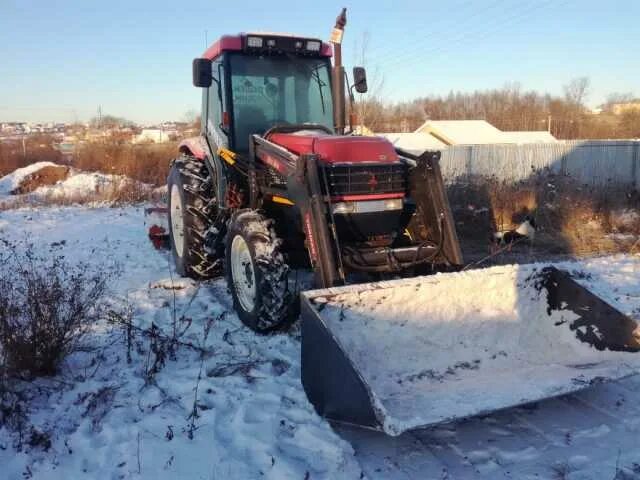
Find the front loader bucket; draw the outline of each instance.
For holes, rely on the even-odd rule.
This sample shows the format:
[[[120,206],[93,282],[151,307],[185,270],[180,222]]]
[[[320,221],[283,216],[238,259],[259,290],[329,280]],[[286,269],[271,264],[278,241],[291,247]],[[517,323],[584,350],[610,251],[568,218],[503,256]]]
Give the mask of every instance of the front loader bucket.
[[[529,266],[509,266],[305,292],[302,296],[302,381],[306,392],[319,414],[335,421],[381,430],[391,435],[398,435],[405,431],[498,410],[576,391],[597,383],[621,378],[640,371],[640,330],[637,323],[583,287],[566,272],[551,267]]]

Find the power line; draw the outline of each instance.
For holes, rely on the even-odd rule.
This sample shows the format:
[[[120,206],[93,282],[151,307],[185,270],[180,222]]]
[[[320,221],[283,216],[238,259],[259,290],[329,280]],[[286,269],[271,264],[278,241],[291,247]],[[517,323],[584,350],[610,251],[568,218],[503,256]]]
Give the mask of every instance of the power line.
[[[451,51],[452,47],[463,45],[471,41],[477,41],[495,32],[508,23],[514,23],[526,17],[530,13],[551,3],[558,3],[557,0],[548,0],[543,3],[534,3],[524,10],[508,12],[506,16],[500,18],[491,24],[489,29],[482,28],[464,32],[448,40],[444,46],[424,52],[431,61],[438,59],[444,53]],[[412,52],[406,52],[395,57],[394,61],[388,63],[386,67],[391,67],[396,65],[405,60]]]
[[[475,11],[471,10],[468,15],[465,16],[465,21],[460,22],[453,18],[449,22],[439,23],[440,27],[440,31],[430,30],[427,34],[415,39],[405,42],[416,47],[424,46],[427,41],[431,39],[440,37],[443,33],[452,28],[464,28],[471,25],[473,20],[483,14],[486,14],[500,4],[502,0],[495,0],[487,6],[481,6],[481,9]],[[383,50],[381,53],[374,50],[370,55],[376,57],[378,61],[383,61],[389,58],[395,58],[398,52],[396,48],[389,48]],[[467,4],[478,5],[478,2],[468,1]]]

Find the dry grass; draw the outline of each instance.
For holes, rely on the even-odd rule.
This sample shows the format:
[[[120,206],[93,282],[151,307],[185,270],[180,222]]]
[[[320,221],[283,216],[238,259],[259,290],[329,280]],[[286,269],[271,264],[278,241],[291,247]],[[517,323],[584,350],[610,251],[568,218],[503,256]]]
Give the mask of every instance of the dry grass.
[[[63,157],[61,153],[54,148],[54,138],[47,135],[36,135],[28,137],[25,141],[24,148],[21,141],[0,141],[0,177],[1,177],[15,170],[40,161],[48,161],[60,164],[63,163]]]
[[[138,181],[157,186],[165,186],[171,159],[175,158],[178,152],[176,143],[136,145],[115,142],[87,143],[80,148],[74,166],[84,171],[98,171],[110,174],[124,175]]]
[[[80,145],[71,166],[87,172],[97,171],[109,174],[125,175],[135,180],[157,186],[165,185],[171,159],[175,158],[178,152],[176,142],[136,145],[113,139],[97,142],[91,142]],[[64,163],[62,156],[54,147],[52,138],[45,136],[30,138],[26,149],[27,155],[23,154],[22,145],[15,142],[11,144],[0,143],[0,177],[20,168],[41,161],[49,161],[60,164]]]
[[[588,254],[627,251],[640,233],[640,215],[634,213],[638,206],[635,193],[618,186],[596,187],[577,184],[569,178],[546,173],[515,185],[488,179],[477,179],[449,186],[449,195],[463,246],[486,245],[491,232],[515,228],[527,214],[535,218],[538,226],[535,243],[537,248],[548,253],[561,254]]]

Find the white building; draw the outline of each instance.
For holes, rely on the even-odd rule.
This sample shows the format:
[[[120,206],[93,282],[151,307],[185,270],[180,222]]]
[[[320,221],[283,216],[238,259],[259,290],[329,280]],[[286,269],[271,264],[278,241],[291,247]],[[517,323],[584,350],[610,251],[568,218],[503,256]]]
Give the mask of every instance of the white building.
[[[161,129],[156,129],[151,128],[147,129],[143,129],[140,134],[134,137],[133,143],[160,143],[167,142],[171,140],[171,136],[177,133],[174,131],[169,131]]]
[[[431,135],[446,145],[468,145],[491,144],[515,144],[538,143],[554,143],[558,141],[547,131],[523,131],[505,132],[500,130],[484,120],[444,120],[436,121],[428,120],[414,132]]]
[[[411,133],[381,133],[376,135],[386,138],[396,147],[417,155],[419,155],[425,151],[430,150],[442,150],[448,146],[433,136],[429,134],[417,132]]]

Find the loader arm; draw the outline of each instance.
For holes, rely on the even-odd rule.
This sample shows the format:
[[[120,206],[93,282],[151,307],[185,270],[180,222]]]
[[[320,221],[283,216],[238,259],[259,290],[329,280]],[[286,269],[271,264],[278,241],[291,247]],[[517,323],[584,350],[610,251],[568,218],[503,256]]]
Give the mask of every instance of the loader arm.
[[[426,151],[418,156],[396,148],[397,153],[402,157],[410,159],[416,165],[410,168],[409,183],[409,197],[415,199],[417,210],[414,224],[410,226],[419,234],[418,230],[430,230],[437,229],[435,236],[440,239],[440,257],[453,268],[463,266],[463,258],[455,227],[455,224],[447,196],[439,163],[441,153],[437,151]]]
[[[315,279],[315,285],[327,288],[340,284],[340,279],[336,267],[334,251],[328,226],[326,221],[327,211],[320,185],[317,155],[305,154],[298,156],[267,140],[257,135],[253,135],[250,150],[251,165],[250,172],[256,168],[255,159],[259,159],[264,163],[286,178],[287,188],[287,195],[294,202],[300,213],[302,227],[306,237],[306,245]],[[250,186],[253,209],[258,203],[257,182],[250,180]],[[263,189],[262,192],[267,195],[280,192]]]

